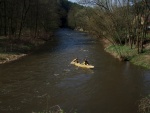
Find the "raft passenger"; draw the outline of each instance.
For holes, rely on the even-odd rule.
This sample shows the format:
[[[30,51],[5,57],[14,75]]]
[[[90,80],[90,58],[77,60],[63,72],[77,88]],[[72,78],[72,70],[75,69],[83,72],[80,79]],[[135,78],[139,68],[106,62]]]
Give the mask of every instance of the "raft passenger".
[[[89,65],[89,63],[86,58],[83,63],[85,65]]]
[[[75,63],[79,63],[79,62],[78,58],[75,58],[74,61]]]

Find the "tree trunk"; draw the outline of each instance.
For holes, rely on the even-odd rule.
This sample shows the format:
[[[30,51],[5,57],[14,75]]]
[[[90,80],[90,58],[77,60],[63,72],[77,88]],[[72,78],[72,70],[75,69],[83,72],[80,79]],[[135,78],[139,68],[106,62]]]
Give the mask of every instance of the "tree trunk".
[[[7,11],[6,6],[7,0],[4,0],[4,35],[7,36]]]
[[[23,6],[21,19],[19,31],[18,39],[20,39],[21,34],[22,32],[23,24],[27,14],[30,7],[30,0],[29,1],[29,3],[26,9],[26,2],[25,1],[27,0],[24,0]]]
[[[34,38],[38,37],[37,36],[38,26],[38,21],[39,9],[39,0],[36,0],[36,17],[35,30],[35,34]]]

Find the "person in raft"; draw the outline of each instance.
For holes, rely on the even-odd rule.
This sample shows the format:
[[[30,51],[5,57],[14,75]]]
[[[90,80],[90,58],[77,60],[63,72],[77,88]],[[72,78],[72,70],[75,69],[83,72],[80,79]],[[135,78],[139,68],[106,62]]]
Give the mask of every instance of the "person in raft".
[[[89,65],[89,63],[86,58],[83,63],[85,65]]]
[[[79,63],[79,62],[78,58],[75,58],[74,61],[75,63]]]

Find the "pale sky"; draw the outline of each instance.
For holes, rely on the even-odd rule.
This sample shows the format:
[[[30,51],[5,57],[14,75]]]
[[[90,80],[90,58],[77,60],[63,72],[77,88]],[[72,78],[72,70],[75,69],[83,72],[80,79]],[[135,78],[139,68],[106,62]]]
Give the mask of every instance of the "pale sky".
[[[77,2],[77,0],[67,0],[73,2]]]

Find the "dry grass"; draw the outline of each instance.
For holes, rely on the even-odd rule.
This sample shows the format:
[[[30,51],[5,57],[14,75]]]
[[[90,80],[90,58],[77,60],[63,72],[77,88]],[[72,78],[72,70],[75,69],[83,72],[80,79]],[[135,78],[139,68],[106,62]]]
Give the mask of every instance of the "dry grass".
[[[8,53],[1,53],[0,56],[0,64],[6,63],[12,61],[16,60],[26,55],[27,54],[22,54]]]

